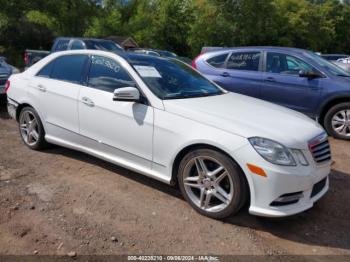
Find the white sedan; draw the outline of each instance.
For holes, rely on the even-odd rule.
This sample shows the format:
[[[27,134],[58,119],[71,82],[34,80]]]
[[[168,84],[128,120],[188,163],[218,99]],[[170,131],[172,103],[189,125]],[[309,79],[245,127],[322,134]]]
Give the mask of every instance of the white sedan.
[[[225,91],[182,62],[175,60],[129,53],[119,55],[107,52],[90,50],[77,50],[54,53],[43,59],[21,74],[12,75],[7,85],[8,109],[11,116],[18,121],[21,138],[28,147],[35,150],[43,149],[49,143],[55,144],[81,151],[130,169],[169,184],[178,184],[185,198],[196,211],[213,218],[224,218],[237,212],[243,205],[248,204],[250,214],[274,217],[288,216],[308,209],[327,192],[331,160],[330,148],[326,134],[320,125],[300,113],[260,100]]]

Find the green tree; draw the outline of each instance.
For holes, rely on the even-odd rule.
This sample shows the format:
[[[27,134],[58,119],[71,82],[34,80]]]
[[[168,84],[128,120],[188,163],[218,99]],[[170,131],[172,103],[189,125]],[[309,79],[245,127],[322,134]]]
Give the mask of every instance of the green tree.
[[[336,0],[325,0],[325,1],[321,8],[322,15],[329,21],[331,21],[332,25],[334,29],[334,34],[332,40],[332,42],[327,45],[324,49],[324,51],[333,52],[339,52],[350,53],[350,6],[349,2],[344,2],[342,3]]]
[[[141,46],[150,47],[154,46],[157,42],[155,31],[155,21],[156,17],[155,12],[158,3],[157,1],[139,0],[135,8],[135,12],[133,16],[129,19],[128,24],[129,31],[135,39]]]
[[[185,55],[189,53],[190,48],[187,44],[187,39],[189,35],[190,25],[193,19],[191,5],[189,0],[173,0],[171,1],[159,1],[156,10],[155,14],[154,27],[154,36],[156,39],[155,47],[156,47],[173,51],[181,55]]]
[[[275,45],[298,47],[324,52],[350,52],[350,1],[328,0],[174,0],[170,1],[162,0],[105,0],[103,7],[96,5],[96,0],[0,0],[0,51],[11,59],[17,64],[21,61],[23,52],[26,48],[39,49],[49,49],[54,38],[58,36],[84,36],[103,37],[109,35],[123,35],[133,36],[141,46],[166,49],[182,55],[193,56],[197,55],[203,46]]]
[[[92,21],[90,25],[85,32],[85,36],[94,37],[103,37],[113,35],[123,35],[125,31],[121,19],[121,14],[116,5],[114,1],[106,1],[104,8],[96,11],[98,15],[94,16],[91,21]]]
[[[187,44],[187,39],[189,34],[190,26],[192,19],[191,1],[187,0],[180,0],[166,1],[156,0],[152,1],[142,0],[138,0],[137,5],[136,12],[134,16],[130,18],[128,25],[130,31],[138,42],[142,45],[149,47],[165,49],[176,52],[180,54],[186,54],[190,52],[190,48]]]
[[[226,20],[222,14],[221,10],[212,1],[208,0],[196,0],[192,2],[193,17],[193,21],[190,25],[190,31],[187,38],[188,44],[191,48],[191,55],[194,56],[198,54],[203,46],[230,46],[231,44],[233,28],[232,23]]]
[[[49,29],[53,31],[55,35],[82,36],[90,25],[91,21],[98,12],[98,8],[94,1],[90,0],[64,0],[56,1],[50,0],[52,1],[46,1],[38,8],[33,8],[29,9],[27,15],[27,19],[31,22],[42,25],[46,25]]]
[[[283,17],[279,26],[280,30],[280,44],[290,46],[310,49],[316,51],[322,51],[327,50],[327,47],[331,46],[335,36],[334,20],[326,18],[323,8],[323,4],[313,4],[308,1],[302,0],[275,0],[275,4],[279,13],[283,14]]]
[[[280,19],[280,13],[278,13],[272,0],[215,0],[216,3],[225,20],[231,24],[230,32],[231,34],[231,45],[237,46],[238,45],[270,45],[276,43],[278,38],[279,26],[278,22]]]

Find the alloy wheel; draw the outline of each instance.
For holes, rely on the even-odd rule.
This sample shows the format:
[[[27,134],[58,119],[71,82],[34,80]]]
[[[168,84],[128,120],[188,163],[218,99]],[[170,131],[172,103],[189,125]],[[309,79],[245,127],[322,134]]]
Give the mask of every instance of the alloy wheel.
[[[340,135],[345,136],[349,136],[350,138],[350,109],[343,109],[345,110],[341,110],[334,114],[332,118],[332,127],[334,131]]]
[[[30,146],[33,146],[38,142],[39,138],[39,128],[38,121],[35,115],[31,112],[27,110],[22,113],[20,119],[19,123],[20,125],[20,129],[21,135],[25,143]]]
[[[192,202],[201,209],[207,212],[219,212],[226,208],[231,203],[233,196],[233,181],[226,168],[217,160],[211,157],[205,156],[198,156],[191,159],[185,166],[183,174],[183,180],[185,191]]]

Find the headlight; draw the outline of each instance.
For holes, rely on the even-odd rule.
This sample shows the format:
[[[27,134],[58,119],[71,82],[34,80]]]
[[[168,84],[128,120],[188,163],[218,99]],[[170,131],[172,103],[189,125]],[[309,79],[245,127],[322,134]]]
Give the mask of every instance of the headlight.
[[[270,162],[274,164],[280,165],[291,166],[296,166],[296,162],[293,156],[289,150],[284,146],[281,144],[271,140],[265,138],[255,137],[251,137],[253,138],[249,138],[249,141],[256,151],[265,159]]]
[[[304,166],[308,166],[309,164],[307,160],[302,151],[303,150],[295,149],[291,149],[292,153],[294,157],[300,164]]]

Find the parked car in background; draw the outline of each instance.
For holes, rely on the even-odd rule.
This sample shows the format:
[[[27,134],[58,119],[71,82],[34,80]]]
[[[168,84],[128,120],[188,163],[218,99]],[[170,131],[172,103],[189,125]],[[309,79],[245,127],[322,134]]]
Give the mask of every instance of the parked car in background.
[[[350,57],[345,58],[339,59],[338,58],[337,62],[340,63],[350,64]]]
[[[350,73],[310,51],[292,48],[272,47],[243,47],[241,48],[231,48],[200,54],[193,62],[193,66],[206,76],[227,90],[251,96],[279,104],[301,112],[319,121],[326,129],[329,134],[337,138],[350,140]]]
[[[132,48],[127,50],[129,51],[127,52],[134,52],[134,53],[150,55],[168,58],[172,58],[177,59],[184,62],[188,64],[191,64],[192,60],[186,57],[178,56],[178,55],[174,53],[169,51],[156,49],[142,48]]]
[[[24,62],[26,67],[28,67],[35,63],[39,61],[43,58],[50,54],[50,51],[39,50],[35,50],[27,49],[24,54]]]
[[[19,73],[19,70],[15,67],[11,65],[6,62],[6,58],[2,56],[0,56],[0,95],[5,94],[6,83],[11,74],[14,74]]]
[[[156,49],[146,48],[132,48],[127,50],[130,52],[132,52],[140,54],[146,54],[156,56],[172,58],[176,58],[178,57],[177,54],[174,53],[169,51]]]
[[[345,54],[321,54],[321,57],[331,62],[335,62],[340,59],[349,57],[349,55]]]
[[[321,54],[321,57],[335,64],[345,70],[349,72],[350,72],[350,65],[347,65],[342,62],[343,60],[348,58],[350,56],[346,54]]]
[[[350,72],[350,57],[346,58],[343,58],[336,61],[335,64],[349,72]]]
[[[226,47],[216,47],[208,46],[204,46],[203,48],[202,46],[201,53],[205,53],[211,51],[217,51],[222,49]]]
[[[34,64],[39,61],[46,56],[51,53],[59,51],[73,50],[82,49],[101,50],[113,52],[117,52],[124,51],[122,47],[110,40],[91,38],[82,38],[64,37],[60,37],[55,39],[54,43],[50,51],[34,50],[26,50],[24,56],[24,60],[26,67],[28,67]]]
[[[21,74],[11,76],[8,92],[8,113],[18,121],[20,135],[25,145],[34,150],[42,149],[47,142],[78,150],[130,169],[169,184],[178,184],[185,198],[196,211],[213,218],[223,218],[238,212],[249,199],[249,212],[256,215],[276,217],[288,216],[308,209],[327,192],[329,187],[328,176],[331,165],[331,155],[327,136],[322,127],[314,121],[300,113],[264,101],[225,91],[179,60],[127,53],[114,53],[95,50],[76,50],[51,54]]]

